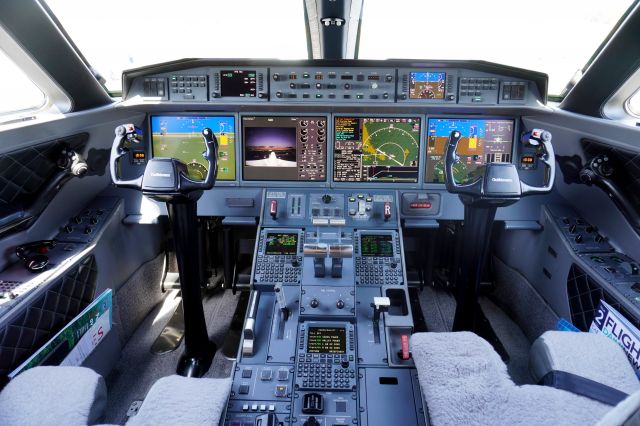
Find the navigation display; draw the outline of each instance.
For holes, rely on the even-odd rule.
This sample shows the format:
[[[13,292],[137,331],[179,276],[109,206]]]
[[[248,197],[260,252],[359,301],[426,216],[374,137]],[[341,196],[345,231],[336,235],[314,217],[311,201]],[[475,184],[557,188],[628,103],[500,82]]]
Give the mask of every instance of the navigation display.
[[[236,70],[223,70],[220,72],[221,78],[221,97],[256,97],[257,88],[256,71]]]
[[[444,151],[452,131],[457,129],[462,135],[456,151],[461,160],[453,166],[454,177],[457,183],[467,183],[484,174],[484,164],[496,162],[511,162],[514,130],[514,120],[494,119],[453,119],[429,119],[427,142],[426,182],[444,183]]]
[[[335,117],[334,173],[332,178],[337,182],[402,182],[413,183],[418,182],[420,142],[420,118],[360,117]]]
[[[363,257],[393,257],[393,250],[392,235],[369,235],[365,234],[360,236],[361,252]]]
[[[265,255],[293,255],[297,254],[297,247],[298,233],[267,233],[266,238]]]
[[[244,156],[243,161],[243,179],[248,180],[301,181],[326,181],[326,159],[327,117],[257,116],[243,116],[242,123]]]
[[[307,353],[344,354],[346,353],[346,329],[341,327],[309,327],[308,331],[307,346]]]
[[[410,72],[409,75],[410,84],[409,91],[409,99],[444,99],[445,95],[445,91],[446,73],[442,72]]]
[[[196,180],[204,180],[208,172],[208,164],[202,155],[205,148],[202,130],[208,127],[213,131],[218,143],[217,180],[235,180],[236,176],[235,157],[235,116],[151,116],[151,127],[152,157],[177,158],[186,164],[189,178]]]

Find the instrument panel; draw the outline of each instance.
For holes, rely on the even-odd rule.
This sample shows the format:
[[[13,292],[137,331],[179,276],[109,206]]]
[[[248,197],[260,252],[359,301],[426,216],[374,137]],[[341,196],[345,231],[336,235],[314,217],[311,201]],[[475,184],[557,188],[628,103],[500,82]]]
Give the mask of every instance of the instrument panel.
[[[191,179],[199,180],[208,172],[200,154],[202,147],[201,129],[207,126],[213,130],[219,144],[216,186],[283,187],[302,184],[306,187],[436,189],[444,183],[443,162],[445,144],[453,128],[463,133],[455,175],[459,182],[471,181],[483,173],[486,164],[492,162],[514,162],[524,174],[534,176],[537,160],[515,142],[520,135],[521,115],[541,112],[546,102],[547,75],[486,62],[389,60],[295,61],[195,59],[155,65],[123,72],[123,100],[149,113],[147,146],[134,147],[131,164],[122,172],[133,177],[149,157],[172,156],[186,162]],[[429,211],[439,200],[407,200],[407,208]],[[246,200],[230,200],[233,205],[250,202]]]
[[[173,157],[182,160],[187,166],[190,178],[201,181],[208,171],[201,154],[204,148],[201,130],[207,126],[213,130],[219,145],[218,158],[217,185],[254,185],[298,182],[323,186],[376,185],[394,184],[401,187],[419,187],[421,182],[428,184],[444,184],[443,160],[446,143],[452,130],[458,129],[463,135],[458,151],[460,160],[453,169],[457,182],[468,182],[483,174],[485,164],[495,162],[511,162],[517,155],[515,141],[520,127],[516,117],[478,117],[470,118],[459,116],[430,117],[421,115],[303,114],[298,115],[245,113],[241,114],[193,114],[169,113],[149,116],[150,142],[150,156],[155,157]]]

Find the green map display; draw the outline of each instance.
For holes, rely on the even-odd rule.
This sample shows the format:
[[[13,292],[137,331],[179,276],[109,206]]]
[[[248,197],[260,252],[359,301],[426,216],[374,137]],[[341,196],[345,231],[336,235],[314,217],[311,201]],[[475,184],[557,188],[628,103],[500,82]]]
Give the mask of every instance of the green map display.
[[[420,147],[420,118],[357,118],[337,117],[335,126],[336,138],[334,161],[334,181],[417,182]]]

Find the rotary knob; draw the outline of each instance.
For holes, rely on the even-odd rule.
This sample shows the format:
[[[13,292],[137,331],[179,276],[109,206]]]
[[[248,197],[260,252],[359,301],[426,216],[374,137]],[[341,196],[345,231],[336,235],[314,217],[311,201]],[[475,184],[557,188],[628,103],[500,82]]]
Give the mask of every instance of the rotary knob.
[[[322,199],[323,203],[328,204],[332,201],[332,198],[330,194],[324,194],[323,196],[322,194]]]
[[[342,299],[338,299],[336,302],[336,305],[337,309],[343,309],[345,306],[345,304],[343,300]]]
[[[314,298],[310,301],[310,305],[312,308],[316,308],[318,307],[320,303],[319,302],[316,298]]]

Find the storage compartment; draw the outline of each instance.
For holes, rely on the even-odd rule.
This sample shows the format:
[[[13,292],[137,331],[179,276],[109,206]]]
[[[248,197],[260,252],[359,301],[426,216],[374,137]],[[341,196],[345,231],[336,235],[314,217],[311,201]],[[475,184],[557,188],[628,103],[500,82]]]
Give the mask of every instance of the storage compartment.
[[[405,316],[409,314],[407,295],[404,289],[386,289],[385,296],[389,298],[391,303],[389,308],[388,315],[393,316]]]
[[[411,369],[403,369],[397,370],[378,368],[360,369],[360,399],[361,425],[365,426],[412,425],[417,425],[421,426],[426,424],[420,393],[415,370]],[[405,409],[397,409],[397,407],[407,407]],[[396,407],[396,409],[390,409],[390,407]]]

